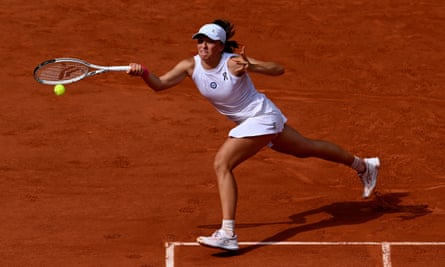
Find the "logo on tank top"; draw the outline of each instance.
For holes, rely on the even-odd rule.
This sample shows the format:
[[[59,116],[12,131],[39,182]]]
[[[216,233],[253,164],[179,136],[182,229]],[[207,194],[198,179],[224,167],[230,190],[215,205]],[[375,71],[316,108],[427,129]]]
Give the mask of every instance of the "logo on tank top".
[[[211,82],[209,85],[211,89],[216,89],[218,86],[219,85],[215,82]],[[228,80],[228,76],[227,72],[223,72],[222,74],[223,78],[223,80]]]
[[[211,81],[210,86],[212,89],[216,89],[217,87],[217,83],[216,82],[212,82]]]

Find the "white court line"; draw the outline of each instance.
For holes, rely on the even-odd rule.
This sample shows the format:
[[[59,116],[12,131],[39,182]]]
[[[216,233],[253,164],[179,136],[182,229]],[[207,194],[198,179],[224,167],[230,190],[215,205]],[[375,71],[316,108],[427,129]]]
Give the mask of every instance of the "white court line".
[[[392,267],[391,260],[391,246],[440,246],[445,245],[445,242],[309,242],[287,241],[280,242],[239,242],[238,244],[241,246],[245,245],[252,246],[264,246],[268,245],[275,246],[338,246],[367,246],[365,245],[381,246],[382,250],[382,258],[384,267]],[[174,246],[200,246],[198,242],[165,242],[166,254],[166,267],[174,267]]]
[[[386,242],[383,242],[382,244],[382,248],[383,266],[386,267],[392,267],[391,260],[391,251],[390,244]]]

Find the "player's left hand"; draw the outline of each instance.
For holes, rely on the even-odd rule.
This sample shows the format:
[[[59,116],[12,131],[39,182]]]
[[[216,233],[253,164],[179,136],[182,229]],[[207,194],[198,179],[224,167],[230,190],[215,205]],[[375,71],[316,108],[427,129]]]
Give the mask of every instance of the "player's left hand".
[[[233,60],[236,64],[237,66],[235,70],[236,72],[240,72],[245,71],[247,70],[250,64],[248,57],[246,55],[245,50],[245,46],[243,46],[240,53],[240,56],[236,57],[233,58]]]

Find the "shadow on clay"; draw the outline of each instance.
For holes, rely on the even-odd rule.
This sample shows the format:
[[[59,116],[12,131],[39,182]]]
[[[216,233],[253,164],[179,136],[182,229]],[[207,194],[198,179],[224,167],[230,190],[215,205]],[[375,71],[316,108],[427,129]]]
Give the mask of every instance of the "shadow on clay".
[[[289,216],[289,221],[282,222],[260,223],[253,223],[237,224],[237,228],[249,228],[270,225],[287,224],[292,226],[261,241],[262,242],[278,242],[287,240],[302,232],[310,231],[342,225],[347,225],[362,224],[377,219],[385,214],[400,214],[399,217],[403,220],[411,220],[428,214],[432,212],[427,205],[401,205],[402,199],[410,194],[406,193],[393,193],[381,194],[376,191],[372,200],[366,201],[337,202],[314,209],[295,214]],[[261,247],[261,245],[254,245],[241,248],[235,252],[222,252],[213,254],[213,256],[220,257],[227,257],[238,256],[244,254]],[[306,224],[305,216],[322,213],[331,215],[331,217],[317,222]],[[213,225],[204,225],[199,228],[214,228],[219,226]]]

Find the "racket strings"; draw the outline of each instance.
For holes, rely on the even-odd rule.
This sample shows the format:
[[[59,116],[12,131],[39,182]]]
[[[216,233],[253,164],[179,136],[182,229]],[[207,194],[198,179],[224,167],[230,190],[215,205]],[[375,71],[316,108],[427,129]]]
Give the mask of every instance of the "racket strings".
[[[69,80],[88,74],[88,67],[82,64],[74,62],[55,62],[42,66],[37,70],[36,75],[38,79],[46,81],[62,81]]]

